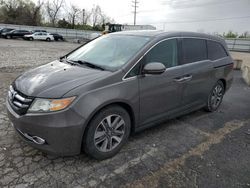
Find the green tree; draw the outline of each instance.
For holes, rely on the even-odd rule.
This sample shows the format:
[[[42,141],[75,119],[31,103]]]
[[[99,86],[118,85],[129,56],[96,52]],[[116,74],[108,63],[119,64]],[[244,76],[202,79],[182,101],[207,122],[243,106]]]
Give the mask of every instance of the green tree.
[[[234,33],[234,32],[230,30],[228,33],[223,33],[223,36],[226,38],[237,38],[238,37],[238,33]]]
[[[39,1],[37,5],[31,1],[29,0],[6,0],[1,2],[0,7],[0,22],[5,23],[12,24],[31,25],[40,25],[42,20],[41,11],[42,5],[43,4]]]
[[[57,22],[58,27],[61,28],[70,28],[71,26],[69,22],[65,20],[65,18],[62,19]]]

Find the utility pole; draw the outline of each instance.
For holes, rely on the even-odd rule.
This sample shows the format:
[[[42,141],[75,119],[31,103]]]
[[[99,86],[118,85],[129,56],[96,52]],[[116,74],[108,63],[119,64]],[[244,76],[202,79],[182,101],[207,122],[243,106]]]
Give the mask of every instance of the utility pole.
[[[134,25],[136,25],[136,17],[138,5],[136,4],[140,3],[136,0],[132,1],[132,4],[133,2],[132,6],[134,9],[133,14],[134,12]]]
[[[83,22],[83,26],[85,23],[85,9],[82,9],[82,13],[83,21],[82,19]]]

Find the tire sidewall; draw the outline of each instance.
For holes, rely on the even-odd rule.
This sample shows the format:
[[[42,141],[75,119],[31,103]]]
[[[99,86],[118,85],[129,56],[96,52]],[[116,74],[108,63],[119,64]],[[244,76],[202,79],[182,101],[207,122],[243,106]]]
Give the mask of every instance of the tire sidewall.
[[[131,121],[129,115],[127,111],[121,107],[117,106],[111,106],[102,110],[93,117],[85,131],[84,137],[83,140],[83,148],[85,152],[86,153],[92,157],[96,159],[101,160],[109,158],[113,156],[117,153],[119,152],[122,147],[127,141],[130,133]],[[97,127],[102,120],[106,117],[111,114],[115,114],[119,115],[124,119],[125,123],[125,133],[122,140],[118,146],[111,151],[107,152],[102,152],[97,149],[94,142],[94,135]]]

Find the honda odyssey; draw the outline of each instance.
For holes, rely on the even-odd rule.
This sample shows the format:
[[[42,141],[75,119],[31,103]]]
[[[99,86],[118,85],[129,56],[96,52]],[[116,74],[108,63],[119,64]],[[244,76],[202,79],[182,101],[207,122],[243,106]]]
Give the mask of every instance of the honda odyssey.
[[[187,32],[139,31],[125,31],[104,35],[78,48],[57,60],[26,72],[17,78],[10,86],[6,103],[9,117],[17,133],[29,144],[43,151],[60,155],[71,155],[78,154],[82,151],[97,159],[104,159],[114,156],[126,142],[130,134],[175,117],[203,108],[211,112],[217,110],[221,103],[225,92],[230,88],[233,77],[232,71],[233,61],[228,51],[224,40],[218,37],[203,34]]]

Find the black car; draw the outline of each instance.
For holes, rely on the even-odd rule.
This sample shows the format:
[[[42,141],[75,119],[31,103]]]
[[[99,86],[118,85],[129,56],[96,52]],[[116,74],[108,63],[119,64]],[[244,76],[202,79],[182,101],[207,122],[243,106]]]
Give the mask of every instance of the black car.
[[[22,38],[25,36],[23,35],[31,34],[31,32],[26,30],[13,30],[9,32],[2,33],[2,37],[7,38],[5,39],[18,38]]]
[[[51,33],[51,35],[53,35],[55,41],[62,40],[63,42],[64,39],[62,35],[55,33]]]
[[[0,30],[0,37],[3,37],[2,34],[9,32],[15,29],[9,28],[4,28]]]

